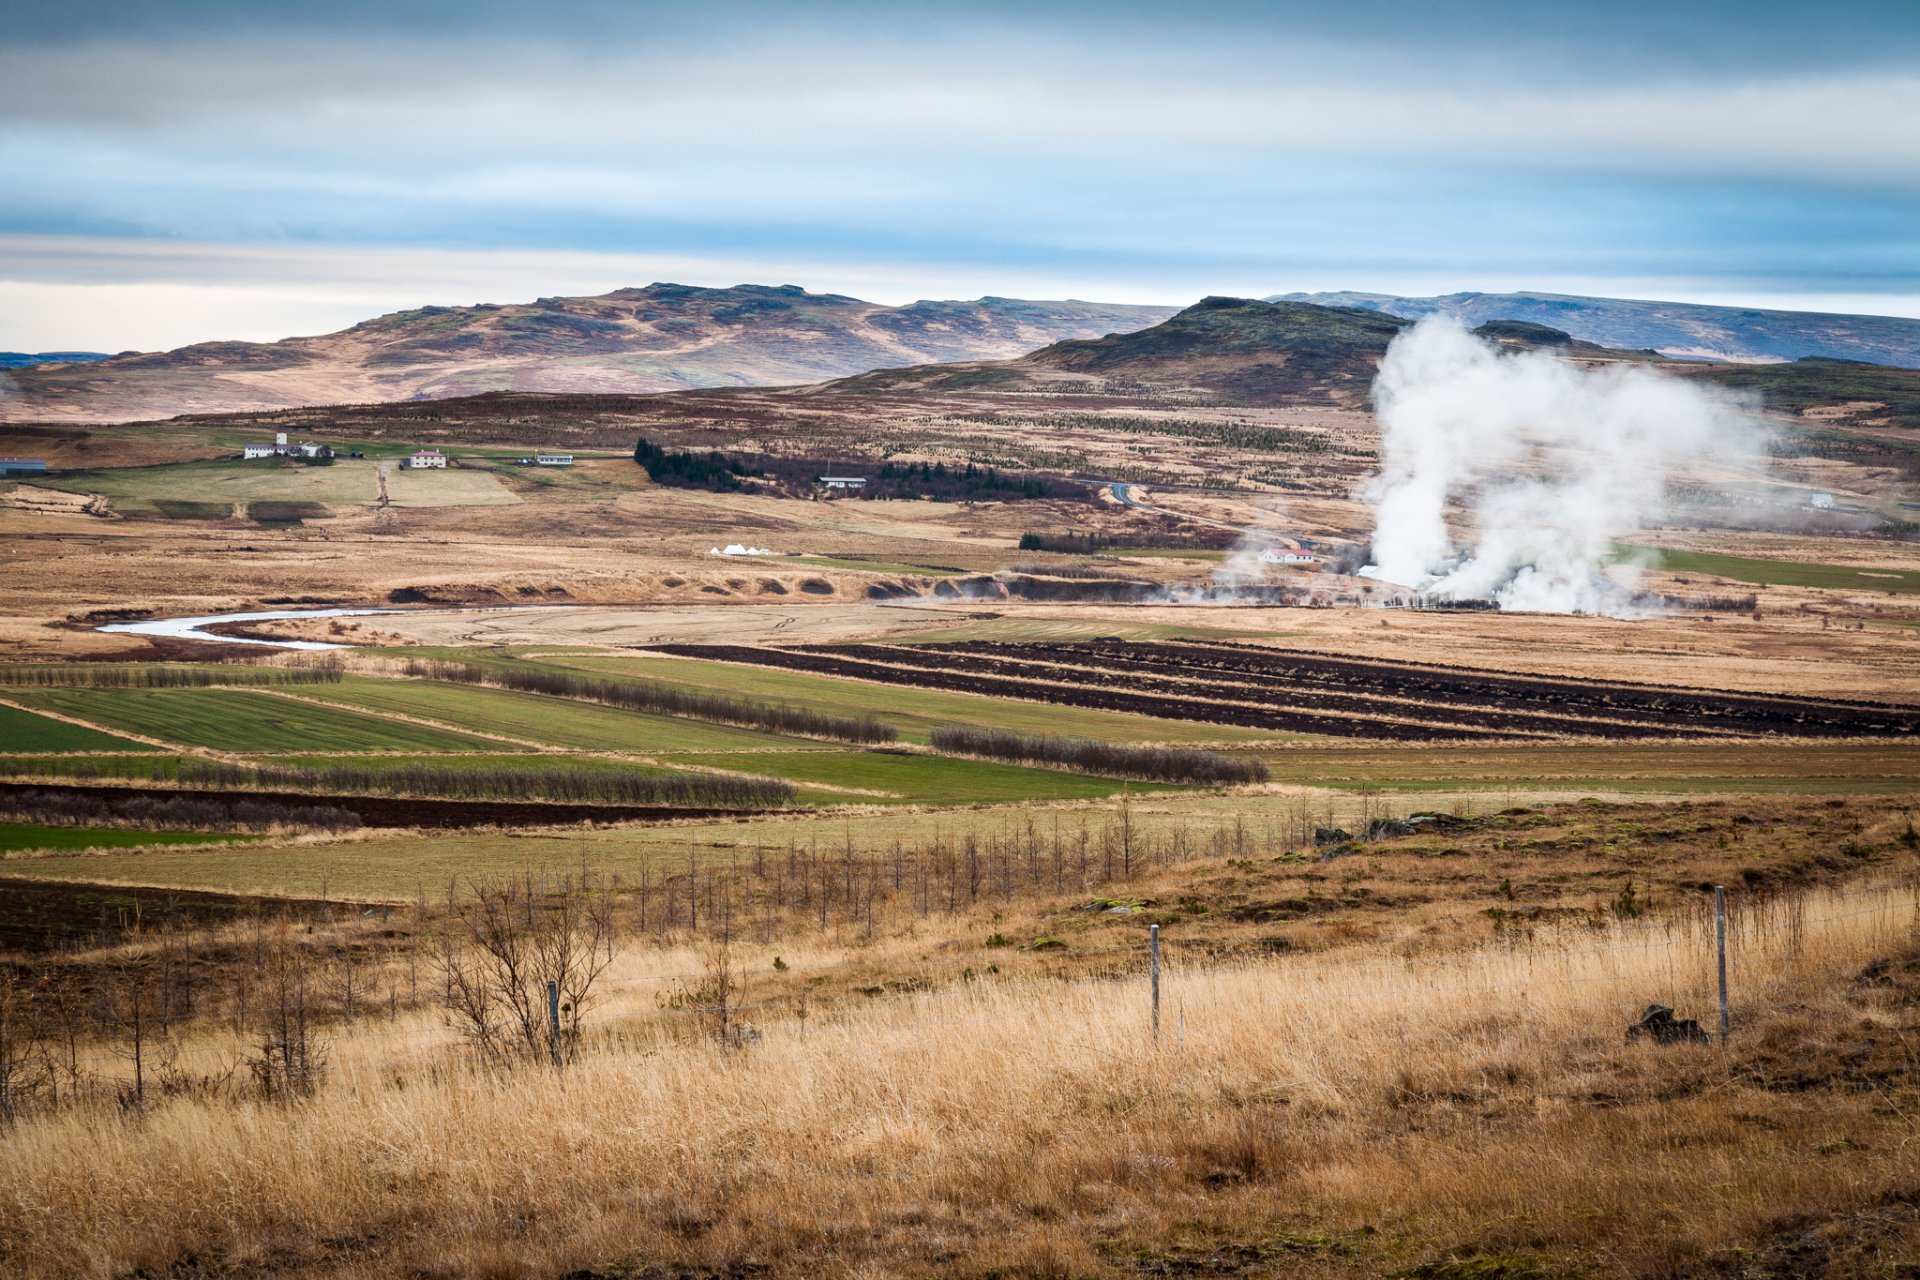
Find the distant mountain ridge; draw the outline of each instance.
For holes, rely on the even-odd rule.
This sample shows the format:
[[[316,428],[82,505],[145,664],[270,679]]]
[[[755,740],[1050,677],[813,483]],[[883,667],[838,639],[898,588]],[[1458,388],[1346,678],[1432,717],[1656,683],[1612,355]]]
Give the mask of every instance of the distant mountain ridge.
[[[0,352],[0,369],[18,369],[53,363],[73,363],[98,361],[110,358],[109,353],[83,352],[44,352],[40,353]]]
[[[1434,314],[1449,314],[1471,327],[1498,320],[1522,321],[1558,328],[1581,340],[1616,349],[1655,350],[1667,356],[1749,363],[1796,360],[1808,357],[1857,360],[1911,368],[1920,367],[1920,319],[1728,307],[1685,303],[1526,292],[1506,293],[1465,292],[1430,298],[1357,292],[1276,294],[1267,300],[1362,308],[1413,320]]]
[[[970,301],[923,301],[896,308],[793,286],[744,285],[721,289],[656,283],[597,296],[541,298],[532,303],[418,308],[368,320],[337,333],[272,342],[208,342],[160,353],[127,353],[83,364],[26,366],[9,375],[14,387],[3,414],[14,420],[128,421],[200,413],[459,396],[494,390],[576,393],[648,393],[705,387],[807,384],[886,367],[1017,356],[1057,341],[1149,327],[1176,313],[1175,307],[987,298]]]

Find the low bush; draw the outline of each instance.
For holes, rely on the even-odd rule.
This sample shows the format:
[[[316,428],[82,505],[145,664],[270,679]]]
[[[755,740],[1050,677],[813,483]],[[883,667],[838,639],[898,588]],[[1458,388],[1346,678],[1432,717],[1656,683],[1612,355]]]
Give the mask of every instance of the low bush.
[[[704,773],[663,773],[628,769],[504,766],[466,767],[417,762],[251,767],[196,759],[182,764],[178,778],[183,784],[225,788],[261,788],[376,795],[401,795],[490,800],[545,800],[638,804],[776,807],[792,803],[793,787],[783,780]]]
[[[1083,772],[1161,782],[1212,785],[1230,785],[1263,782],[1269,778],[1267,766],[1259,759],[1190,748],[1139,746],[1051,735],[1030,735],[979,727],[947,725],[934,728],[930,743],[939,751],[1032,764],[1061,766]]]

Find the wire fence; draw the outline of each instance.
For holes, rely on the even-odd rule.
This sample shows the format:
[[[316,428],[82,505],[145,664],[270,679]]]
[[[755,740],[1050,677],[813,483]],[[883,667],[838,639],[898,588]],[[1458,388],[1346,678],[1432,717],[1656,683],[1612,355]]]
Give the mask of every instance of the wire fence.
[[[1646,999],[1647,968],[1621,964],[1600,974],[1567,971],[1612,957],[1665,960],[1663,995],[1709,1000],[1714,941],[1710,909],[1612,924],[1613,942],[1590,925],[1538,930],[1455,951],[1361,958],[1314,954],[1185,962],[1176,954],[1162,953],[1161,982],[1174,1003],[1184,988],[1211,978],[1251,974],[1322,983],[1453,978],[1478,997],[1636,985],[1636,1000]],[[1136,962],[1079,977],[1013,980],[994,974],[970,974],[956,985],[938,989],[922,986],[829,997],[808,995],[715,1004],[700,998],[715,976],[711,968],[628,975],[622,985],[628,997],[651,987],[660,1002],[653,1019],[701,1020],[724,1013],[731,1022],[768,1011],[812,1017],[901,1004],[927,1005],[1040,993],[1110,992],[1119,1007],[1136,1009],[1143,1029],[1153,1022],[1146,940],[1142,938]],[[1821,944],[1823,932],[1850,921],[1879,917],[1871,945],[1920,936],[1920,875],[1840,891],[1824,890],[1739,903],[1730,914],[1727,934],[1736,1005],[1746,1006],[1781,960]],[[190,1061],[237,1072],[254,1052],[260,1029],[297,1012],[286,1004],[261,1003],[244,1007],[142,1018],[88,1018],[86,1052],[71,1049],[58,1055],[63,1069],[130,1069],[128,1048],[99,1042],[101,1037],[138,1031],[147,1038],[142,1051],[173,1070]],[[302,1005],[297,1013],[321,1025],[320,1036],[343,1047],[403,1041],[422,1053],[458,1047],[462,1031],[433,999],[422,1000],[416,988],[403,1003],[393,984],[355,1006],[321,1001]],[[587,1049],[627,1041],[648,1015],[624,1012],[617,1023],[586,1038]],[[831,976],[840,966],[789,967],[782,977],[790,981]],[[203,1043],[182,1043],[182,1033],[203,1033]],[[1807,911],[1809,902],[1837,910]]]

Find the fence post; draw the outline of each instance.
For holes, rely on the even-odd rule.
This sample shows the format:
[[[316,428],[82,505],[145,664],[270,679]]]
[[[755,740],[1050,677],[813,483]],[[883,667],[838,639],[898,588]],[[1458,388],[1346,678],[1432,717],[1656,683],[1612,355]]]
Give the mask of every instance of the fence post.
[[[560,1069],[563,1064],[557,981],[549,980],[547,984],[547,998],[552,1056],[555,1067]]]
[[[1150,928],[1150,971],[1151,1017],[1152,1033],[1155,1040],[1159,1038],[1160,1022],[1160,926],[1154,923]]]
[[[1718,982],[1719,1041],[1722,1047],[1726,1046],[1729,1036],[1729,1012],[1726,937],[1726,918],[1725,891],[1723,886],[1714,886],[1715,924]]]

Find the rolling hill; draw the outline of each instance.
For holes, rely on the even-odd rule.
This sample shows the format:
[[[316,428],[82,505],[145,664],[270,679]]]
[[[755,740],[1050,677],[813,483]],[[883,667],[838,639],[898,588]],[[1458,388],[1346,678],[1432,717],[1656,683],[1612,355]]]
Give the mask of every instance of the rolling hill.
[[[1100,397],[1172,397],[1241,405],[1311,405],[1365,409],[1377,366],[1393,336],[1413,322],[1369,308],[1211,297],[1151,328],[1091,340],[1067,340],[1014,359],[883,370],[803,390],[803,394],[915,395],[968,392]],[[1822,357],[1750,364],[1671,359],[1651,350],[1609,347],[1533,321],[1502,319],[1481,323],[1473,332],[1510,349],[1544,348],[1581,363],[1639,363],[1756,395],[1763,409],[1820,436],[1848,427],[1875,434],[1920,430],[1920,370]],[[1890,458],[1907,458],[1911,446],[1904,441],[1879,440],[1872,445]],[[1857,450],[1862,441],[1828,442],[1827,452]]]
[[[1524,321],[1564,330],[1576,338],[1611,348],[1650,349],[1675,357],[1756,363],[1797,360],[1812,357],[1920,368],[1920,319],[1742,308],[1527,292],[1497,294],[1469,292],[1427,298],[1351,292],[1279,294],[1269,300],[1361,308],[1410,319],[1446,313],[1473,327],[1496,320]]]
[[[810,383],[884,367],[1012,357],[1064,338],[1083,338],[1149,326],[1172,315],[1176,308],[987,297],[972,301],[923,301],[896,308],[790,286],[746,285],[723,289],[656,284],[593,297],[544,298],[528,304],[420,308],[372,319],[337,333],[270,343],[210,342],[161,353],[127,353],[91,362],[35,365],[15,370],[5,415],[13,420],[133,421],[193,413],[260,410],[340,403],[444,398],[497,390],[581,393],[646,393],[704,387]]]

